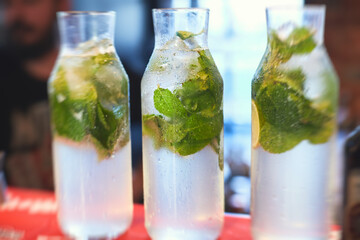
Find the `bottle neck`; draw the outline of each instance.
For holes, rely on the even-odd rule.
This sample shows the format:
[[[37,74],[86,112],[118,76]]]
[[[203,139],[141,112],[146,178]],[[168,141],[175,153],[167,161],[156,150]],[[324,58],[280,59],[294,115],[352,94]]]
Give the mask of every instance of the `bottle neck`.
[[[160,48],[170,41],[174,39],[175,36],[189,36],[186,34],[191,34],[192,42],[196,43],[197,47],[207,48],[207,35],[208,27],[209,11],[208,9],[192,8],[169,8],[167,9],[153,9],[154,30],[155,34],[155,48]]]
[[[305,28],[314,36],[312,36],[317,46],[323,45],[324,33],[325,9],[325,5],[306,5],[303,7],[272,7],[266,9],[267,27],[268,41],[272,36],[275,31],[278,37],[282,40],[287,39],[294,29],[299,28]]]
[[[78,48],[80,44],[85,43],[83,42],[93,41],[95,44],[105,40],[113,45],[114,36],[115,12],[60,12],[57,14],[60,34],[61,51],[67,50],[72,51]]]

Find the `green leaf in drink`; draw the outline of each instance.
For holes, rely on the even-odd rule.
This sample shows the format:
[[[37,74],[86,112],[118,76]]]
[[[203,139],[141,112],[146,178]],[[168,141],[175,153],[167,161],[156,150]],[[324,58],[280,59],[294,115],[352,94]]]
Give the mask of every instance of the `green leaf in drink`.
[[[219,167],[223,170],[223,157],[219,150],[220,140],[220,135],[223,128],[223,121],[222,100],[223,88],[222,79],[213,60],[207,51],[203,50],[197,50],[199,55],[197,64],[190,64],[189,69],[189,78],[173,91],[158,87],[154,92],[154,106],[160,115],[150,114],[143,116],[143,134],[151,137],[154,141],[154,148],[164,147],[182,156],[187,156],[193,154],[210,145],[219,156]],[[185,39],[195,36],[184,32],[178,32],[178,36]],[[162,63],[155,62],[150,65],[153,70],[160,69],[155,65]],[[199,70],[194,72],[195,68]]]
[[[306,76],[301,68],[289,69],[280,67],[280,64],[286,63],[293,55],[300,54],[309,54],[317,46],[313,38],[314,33],[306,28],[302,27],[300,28],[295,28],[288,38],[283,40],[278,37],[275,31],[271,34],[269,50],[264,58],[263,65],[257,70],[256,77],[253,81],[252,86],[252,98],[256,104],[260,122],[259,141],[261,146],[267,151],[273,153],[281,153],[291,149],[304,140],[309,140],[312,144],[317,144],[326,142],[334,132],[334,121],[336,101],[331,99],[336,95],[331,96],[332,92],[323,96],[318,101],[307,99],[305,85]],[[331,81],[324,84],[331,84]],[[335,89],[333,86],[329,89]]]
[[[119,71],[121,66],[116,61],[117,59],[114,53],[106,53],[89,57],[88,59],[82,59],[82,65],[76,68],[77,72],[81,77],[70,89],[68,76],[65,67],[60,65],[57,70],[54,80],[50,83],[50,99],[52,110],[52,121],[54,126],[55,134],[77,142],[83,141],[85,137],[90,136],[98,152],[99,160],[105,159],[112,155],[117,146],[123,146],[129,141],[128,124],[127,81],[124,75],[114,73],[109,75],[107,67],[112,66],[114,71]],[[102,77],[107,79],[100,79]]]
[[[187,112],[185,108],[183,106],[181,102],[170,90],[161,88],[159,88],[154,91],[154,104],[156,109],[162,114],[168,117],[173,117],[177,118],[186,117]]]
[[[316,44],[313,38],[314,33],[309,30],[308,28],[304,27],[298,27],[300,28],[295,28],[291,34],[287,38],[286,42],[290,49],[292,54],[306,54],[311,52],[316,46]]]
[[[153,137],[154,143],[155,148],[160,148],[163,144],[164,140],[162,131],[165,121],[162,116],[153,114],[147,114],[149,115],[144,115],[142,121],[143,123],[142,128],[143,126],[143,131],[145,135],[148,135]]]
[[[183,40],[185,40],[199,35],[203,33],[204,31],[203,29],[202,31],[196,34],[193,33],[188,31],[178,31],[176,32],[176,36],[180,37]]]

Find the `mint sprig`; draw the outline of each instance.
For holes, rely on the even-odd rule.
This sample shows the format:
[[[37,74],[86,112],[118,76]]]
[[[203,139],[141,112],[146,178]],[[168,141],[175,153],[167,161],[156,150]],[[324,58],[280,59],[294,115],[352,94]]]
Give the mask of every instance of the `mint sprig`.
[[[291,149],[304,140],[308,140],[314,144],[325,143],[330,138],[334,131],[335,122],[336,100],[336,95],[332,90],[329,95],[326,92],[322,99],[316,100],[308,99],[305,94],[306,90],[305,85],[306,76],[301,68],[286,69],[279,66],[288,61],[294,55],[310,54],[317,45],[313,38],[314,33],[304,27],[300,27],[294,29],[287,38],[282,40],[274,31],[270,34],[268,49],[260,66],[252,82],[252,98],[255,102],[258,110],[260,124],[259,139],[260,145],[267,151],[273,153],[281,153]],[[336,89],[335,87],[331,87],[333,80],[326,82],[330,89]]]
[[[116,55],[112,53],[107,53],[95,55],[83,60],[82,65],[76,69],[76,73],[81,77],[81,88],[77,87],[70,88],[69,83],[72,79],[67,79],[66,68],[60,64],[53,80],[49,85],[50,91],[50,100],[52,112],[52,120],[55,134],[69,139],[73,141],[80,142],[89,137],[97,149],[99,160],[104,159],[112,155],[117,146],[122,147],[129,141],[128,124],[128,104],[127,95],[128,89],[127,78],[122,72],[121,66],[118,62]],[[107,68],[111,65],[111,69]]]
[[[207,50],[198,50],[198,63],[201,67],[200,71],[193,75],[178,88],[173,91],[159,87],[155,90],[153,99],[155,108],[161,114],[148,114],[143,116],[143,130],[144,134],[153,137],[155,148],[165,147],[182,156],[194,154],[209,144],[219,155],[219,166],[222,171],[223,167],[223,157],[219,148],[220,144],[221,132],[223,125],[222,99],[223,87],[222,79],[210,54]]]

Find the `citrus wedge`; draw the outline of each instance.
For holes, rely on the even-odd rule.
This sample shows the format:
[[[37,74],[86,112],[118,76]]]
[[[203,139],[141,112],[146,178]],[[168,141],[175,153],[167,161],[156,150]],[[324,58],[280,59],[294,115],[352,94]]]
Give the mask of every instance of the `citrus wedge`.
[[[251,123],[252,129],[252,147],[255,148],[259,146],[259,141],[260,127],[258,111],[256,105],[254,101],[252,99],[252,108],[251,106],[252,112],[252,125]]]

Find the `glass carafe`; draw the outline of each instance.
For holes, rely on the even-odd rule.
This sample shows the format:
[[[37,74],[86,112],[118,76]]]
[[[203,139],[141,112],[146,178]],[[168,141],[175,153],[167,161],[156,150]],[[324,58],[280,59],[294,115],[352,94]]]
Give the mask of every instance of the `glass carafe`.
[[[223,169],[223,82],[207,46],[208,9],[154,9],[153,14],[155,33],[155,48],[144,74],[141,84],[143,140],[144,193],[145,207],[145,224],[148,232],[153,239],[215,239],[220,233],[223,223],[224,206]]]
[[[252,167],[251,171],[252,191],[251,211],[252,221],[252,231],[254,239],[281,240],[299,240],[328,239],[330,231],[330,189],[329,184],[334,176],[330,176],[335,146],[337,105],[338,95],[338,79],[323,44],[325,6],[307,6],[298,8],[276,7],[267,9],[268,45],[264,56],[252,82]]]
[[[130,225],[133,211],[132,194],[131,159],[129,109],[129,80],[113,46],[115,12],[59,12],[58,17],[61,41],[61,49],[55,66],[48,83],[53,135],[53,151],[56,193],[58,205],[58,218],[60,226],[65,233],[80,239],[87,239],[97,237],[115,237],[124,232]]]

